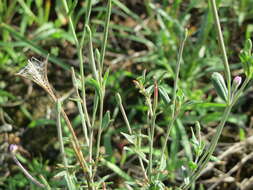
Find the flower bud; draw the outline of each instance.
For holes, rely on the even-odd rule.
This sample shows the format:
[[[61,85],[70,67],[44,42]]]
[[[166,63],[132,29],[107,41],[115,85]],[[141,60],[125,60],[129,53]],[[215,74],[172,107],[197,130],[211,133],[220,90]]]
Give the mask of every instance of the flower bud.
[[[234,84],[238,86],[241,84],[242,78],[240,76],[236,76],[233,81],[233,85]]]
[[[240,85],[242,81],[242,78],[240,76],[236,76],[233,80],[232,87],[232,91],[235,92],[238,88]]]
[[[17,151],[18,147],[16,144],[11,144],[9,148],[9,149],[11,153],[15,153]]]

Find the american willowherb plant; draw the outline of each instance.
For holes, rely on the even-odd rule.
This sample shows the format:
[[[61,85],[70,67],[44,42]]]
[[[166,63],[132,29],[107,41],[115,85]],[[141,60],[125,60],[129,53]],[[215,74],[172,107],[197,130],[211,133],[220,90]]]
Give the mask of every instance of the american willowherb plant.
[[[85,181],[80,181],[82,188],[91,190],[96,189],[107,189],[103,182],[107,179],[105,177],[98,181],[97,174],[98,167],[101,163],[117,172],[126,179],[125,184],[128,189],[166,189],[164,181],[168,179],[169,157],[167,150],[168,143],[171,132],[176,121],[180,114],[184,99],[182,91],[178,88],[180,67],[182,60],[184,46],[187,36],[187,29],[185,33],[180,45],[174,78],[173,92],[170,100],[168,91],[162,86],[160,79],[154,79],[153,84],[147,83],[146,78],[146,72],[134,82],[136,86],[144,97],[147,108],[147,136],[143,129],[133,130],[127,117],[120,94],[116,93],[116,99],[127,127],[128,133],[121,133],[129,142],[131,146],[123,148],[126,150],[136,154],[143,175],[143,179],[133,179],[127,176],[119,167],[108,162],[101,156],[100,149],[102,131],[110,125],[110,112],[104,110],[104,102],[106,87],[106,83],[109,73],[104,71],[104,60],[108,34],[109,23],[111,11],[111,0],[108,0],[108,5],[106,11],[106,19],[104,23],[104,33],[101,48],[100,50],[93,48],[92,39],[92,33],[89,26],[89,22],[92,4],[92,0],[88,0],[84,26],[81,38],[79,40],[71,17],[71,13],[75,7],[69,8],[66,0],[63,0],[64,7],[68,17],[71,33],[77,50],[80,67],[79,75],[72,67],[72,79],[75,92],[75,101],[77,105],[81,120],[85,141],[81,144],[77,137],[70,121],[62,106],[62,99],[58,97],[48,81],[47,74],[47,60],[42,62],[34,58],[30,59],[27,66],[18,73],[18,75],[33,81],[42,87],[51,97],[54,102],[57,106],[57,124],[58,136],[60,144],[60,150],[65,171],[64,175],[68,189],[76,189],[77,185],[72,175],[68,170],[69,166],[68,159],[65,152],[61,124],[61,116],[64,119],[71,135],[71,143],[77,159],[85,177]],[[223,116],[209,145],[205,145],[200,133],[201,127],[198,121],[196,121],[196,130],[192,130],[192,147],[195,158],[191,160],[183,169],[184,175],[183,183],[176,188],[184,190],[188,189],[193,185],[204,169],[211,158],[217,144],[223,128],[233,106],[236,102],[253,76],[253,64],[252,45],[250,41],[247,41],[245,48],[240,55],[246,77],[243,82],[241,76],[236,76],[232,82],[231,75],[216,7],[215,0],[210,0],[211,7],[218,34],[218,39],[222,54],[225,70],[225,80],[221,73],[213,73],[212,78],[212,82],[218,95],[226,104]],[[159,156],[155,156],[154,145],[154,138],[157,125],[156,121],[159,114],[161,114],[159,107],[159,100],[162,99],[165,105],[171,109],[170,121],[167,126]],[[92,73],[92,77],[85,77],[84,72],[83,47],[86,37],[88,40],[89,58],[89,62]],[[92,113],[88,112],[86,101],[86,89],[87,85],[92,86],[94,90],[93,106]],[[50,189],[51,187],[47,184],[43,185],[30,176],[28,178],[40,187],[44,186]],[[143,150],[144,143],[149,145],[148,153]],[[84,151],[88,155],[83,155]],[[12,149],[12,153],[16,152]]]

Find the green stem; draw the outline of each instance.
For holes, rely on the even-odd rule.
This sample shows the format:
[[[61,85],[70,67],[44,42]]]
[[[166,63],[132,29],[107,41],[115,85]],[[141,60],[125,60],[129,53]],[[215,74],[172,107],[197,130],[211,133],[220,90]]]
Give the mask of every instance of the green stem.
[[[75,43],[78,48],[79,44],[78,39],[76,34],[75,29],[72,18],[71,19],[71,15],[69,15],[69,10],[68,5],[66,0],[62,0],[63,2],[64,7],[67,15],[68,15],[68,18],[70,26],[71,31],[74,38]]]
[[[88,139],[87,143],[89,147],[89,172],[91,183],[93,183],[93,177],[92,179],[93,174],[92,165],[92,149],[93,131],[90,120],[89,115],[87,110],[86,97],[85,80],[84,72],[83,61],[82,52],[82,48],[81,45],[78,49],[78,55],[80,62],[79,60],[80,67],[81,83],[82,101],[82,106],[84,114],[81,114],[82,120],[83,121],[85,117],[89,130],[89,138],[86,137],[86,139]],[[81,108],[82,107],[78,108],[81,109]],[[94,189],[93,186],[92,189]],[[84,123],[83,125],[85,125]]]
[[[99,126],[98,130],[97,143],[97,147],[95,160],[94,173],[92,178],[94,178],[94,176],[96,173],[99,159],[100,153],[100,145],[101,141],[102,127],[103,117],[103,113],[104,97],[104,89],[100,98],[100,104],[99,119]]]
[[[87,110],[86,97],[85,80],[84,71],[83,60],[82,51],[82,47],[79,47],[78,49],[78,53],[80,68],[81,85],[82,99],[82,105],[84,113],[85,119],[89,128],[91,128],[91,124],[88,112]]]
[[[218,12],[217,11],[216,0],[211,0],[211,5],[213,13],[215,23],[218,34],[218,39],[220,47],[222,52],[223,62],[225,69],[225,74],[227,83],[228,93],[228,98],[227,103],[230,104],[231,102],[231,75],[228,60],[224,43],[223,37],[219,20]]]
[[[88,32],[89,42],[89,57],[90,63],[92,70],[94,78],[98,81],[99,81],[99,79],[98,72],[97,72],[95,60],[93,50],[92,38],[92,34],[89,26],[88,25],[84,26],[86,27],[86,31]]]
[[[151,182],[152,178],[151,180],[152,176],[153,160],[153,147],[154,137],[155,127],[156,115],[156,111],[154,108],[153,113],[151,120],[151,124],[150,137],[149,136],[150,141],[149,154],[149,170],[148,174],[150,182]]]
[[[83,26],[89,25],[87,24],[89,24],[91,11],[92,5],[92,0],[88,0],[87,5],[87,7],[85,17],[85,25]],[[83,47],[83,45],[86,33],[86,29],[85,27],[83,29],[81,41],[80,44],[80,46]]]
[[[75,30],[71,16],[72,15],[68,15],[69,22],[71,31],[74,38],[75,44],[78,51],[78,55],[80,67],[81,82],[82,88],[81,86],[82,90],[83,105],[84,113],[86,118],[85,118],[89,127],[91,127],[91,126],[88,113],[87,110],[86,102],[85,85],[85,80],[84,71],[83,60],[82,51],[83,47],[83,43],[79,43]],[[69,13],[69,9],[66,0],[63,0],[63,3],[65,10],[67,14]],[[89,6],[87,10],[89,11],[89,15],[90,13],[91,7]],[[88,22],[89,19],[85,19],[88,20],[85,22]],[[92,3],[90,2],[89,2],[90,4]],[[84,29],[85,31],[85,26]],[[83,42],[82,40],[81,42]]]
[[[103,66],[105,54],[106,47],[108,35],[109,26],[111,11],[111,0],[108,1],[106,16],[105,24],[104,29],[105,27],[104,32],[102,45],[101,54],[101,61],[100,59],[101,68],[103,68]]]
[[[148,180],[148,176],[147,176],[145,168],[143,162],[142,158],[138,155],[139,160],[142,170],[143,173],[146,180]],[[141,134],[141,130],[140,128],[139,134],[137,138],[137,146],[140,151],[141,149],[142,139]]]
[[[92,121],[92,125],[90,129],[90,141],[89,145],[90,143],[89,150],[89,158],[91,162],[92,160],[93,148],[93,144],[94,130],[96,117],[98,105],[99,98],[96,92],[95,91],[94,100],[93,105],[94,103],[93,110]],[[91,170],[92,168],[92,163],[90,166]],[[95,175],[95,172],[94,173]]]
[[[216,147],[220,136],[222,132],[223,128],[232,108],[232,106],[227,106],[225,110],[221,121],[218,126],[214,137],[212,139],[210,145],[207,150],[205,154],[202,157],[198,163],[198,165],[200,165],[195,173],[190,178],[190,183],[188,184],[183,185],[181,188],[184,190],[188,189],[192,184],[200,175],[203,170],[206,166],[210,160],[211,157]]]
[[[132,135],[132,130],[128,120],[127,116],[125,112],[125,110],[123,106],[121,97],[119,93],[116,94],[116,99],[121,111],[123,117],[128,129],[130,135]]]
[[[77,48],[78,52],[78,56],[79,60],[80,68],[81,81],[82,97],[83,102],[82,102],[85,118],[90,129],[91,127],[91,126],[88,113],[87,110],[86,102],[85,85],[84,68],[83,63],[82,48],[84,39],[83,41],[83,37],[80,44],[79,43],[75,30],[72,18],[71,19],[71,15],[68,14],[69,12],[69,10],[68,5],[66,0],[63,0],[63,3],[65,10],[68,16],[70,27],[72,34],[74,38],[75,44]],[[89,169],[89,179],[92,183],[92,177],[91,172],[92,174],[92,168],[88,167]],[[90,187],[90,181],[88,181],[87,181],[89,190],[94,188]],[[88,6],[88,10],[92,9],[91,8],[91,4],[89,8]],[[85,19],[87,20],[86,22],[90,19]],[[84,29],[85,31],[85,26]],[[84,34],[82,35],[84,36]],[[90,12],[89,13],[90,15]]]
[[[57,101],[57,130],[60,146],[60,150],[63,163],[65,168],[67,168],[68,165],[67,160],[64,149],[64,145],[62,136],[61,121],[61,105],[60,101]]]
[[[150,145],[149,162],[149,179],[150,183],[152,180],[152,176],[153,160],[153,150],[155,127],[156,116],[156,111],[158,103],[158,87],[156,79],[154,82],[154,93],[153,108],[150,107],[149,111],[152,113],[151,116],[151,128],[150,133],[151,131],[150,136]]]
[[[100,153],[100,145],[102,130],[103,114],[104,97],[104,93],[102,93],[100,100],[100,104],[99,119],[99,126],[98,133],[97,146],[96,161],[99,157]]]
[[[85,17],[85,25],[89,24],[90,17],[92,5],[92,0],[88,0],[86,12]]]
[[[77,104],[78,108],[78,111],[80,115],[81,119],[82,126],[86,142],[89,147],[89,143],[88,132],[84,114],[83,111],[82,102],[81,102],[82,100],[79,93],[78,84],[75,74],[74,68],[73,67],[71,68],[72,72],[72,80],[76,93],[78,100]]]
[[[64,147],[63,137],[62,133],[61,118],[61,103],[58,99],[57,102],[57,129],[58,137],[60,145],[60,151],[63,163],[65,170],[67,170],[67,183],[69,183],[68,186],[69,186],[73,189],[75,189],[75,188],[70,177],[68,170],[68,163],[65,152]]]
[[[89,190],[92,189],[90,185],[90,180],[91,176],[87,175],[86,174],[89,168],[88,169],[88,165],[85,160],[82,152],[81,147],[78,140],[74,130],[70,121],[64,109],[62,107],[61,109],[61,113],[71,134],[71,143],[75,153],[76,157],[78,160],[80,164],[85,176],[87,181],[88,187]],[[47,89],[44,88],[49,94],[55,103],[57,103],[59,100],[53,92],[51,88]],[[53,93],[50,93],[51,92]]]
[[[79,101],[77,102],[78,110],[78,111],[80,115],[82,126],[83,131],[85,139],[86,142],[89,147],[89,140],[86,123],[85,121],[85,117],[83,112],[83,108],[81,102],[80,103],[81,100],[79,95],[79,99],[80,101]]]
[[[178,86],[179,74],[182,57],[184,46],[187,36],[187,30],[185,30],[184,39],[181,41],[179,50],[179,54],[177,63],[176,68],[176,72],[175,76],[174,85],[172,101],[172,107],[173,105],[171,116],[171,120],[167,129],[165,140],[162,149],[161,159],[160,161],[160,165],[161,167],[164,160],[164,156],[165,150],[167,146],[168,138],[169,140],[170,133],[174,124],[174,122],[176,118],[176,99]]]
[[[119,93],[117,93],[116,96],[116,100],[119,106],[125,122],[127,126],[129,134],[132,135],[133,135],[133,132],[129,123],[127,116],[125,112],[125,110],[123,106],[121,97]],[[148,179],[145,169],[142,159],[138,153],[138,157],[142,170],[142,171],[144,175],[145,179]],[[137,138],[137,146],[135,143],[135,146],[139,149],[137,150],[141,150],[141,139],[142,141],[141,134],[141,129]]]

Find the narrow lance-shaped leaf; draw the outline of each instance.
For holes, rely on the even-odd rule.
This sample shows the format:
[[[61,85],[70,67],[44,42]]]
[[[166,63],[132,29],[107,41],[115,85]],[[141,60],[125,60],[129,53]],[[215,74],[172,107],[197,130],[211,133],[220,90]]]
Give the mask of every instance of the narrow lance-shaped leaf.
[[[152,85],[148,87],[145,89],[146,92],[149,96],[153,93],[154,89],[154,85]]]
[[[105,73],[103,79],[103,84],[104,88],[105,88],[109,75],[110,71],[109,68],[108,68]]]
[[[159,86],[158,90],[159,90],[161,97],[163,100],[165,104],[169,104],[171,101],[170,97],[169,97],[167,92],[165,88],[161,86]]]
[[[93,78],[89,78],[84,82],[88,83],[86,84],[89,85],[93,87],[96,91],[100,98],[102,94],[100,85],[98,81]]]
[[[135,144],[135,142],[136,136],[134,135],[129,135],[125,133],[121,132],[122,135],[127,139],[129,143],[134,144]]]
[[[104,117],[103,116],[102,124],[102,128],[103,130],[109,126],[110,122],[110,111],[107,111]]]

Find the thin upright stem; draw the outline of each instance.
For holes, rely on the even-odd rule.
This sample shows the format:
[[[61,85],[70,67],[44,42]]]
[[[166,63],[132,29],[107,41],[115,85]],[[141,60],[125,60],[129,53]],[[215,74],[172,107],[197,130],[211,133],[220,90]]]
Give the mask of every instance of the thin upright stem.
[[[117,93],[116,96],[117,103],[118,103],[123,117],[128,129],[129,134],[133,135],[132,134],[132,130],[127,117],[125,110],[123,106],[121,97],[119,93]]]
[[[104,28],[103,42],[102,43],[101,55],[100,59],[101,58],[100,62],[101,66],[102,69],[103,67],[103,66],[105,54],[106,47],[107,41],[108,36],[109,26],[111,11],[111,0],[109,0],[108,3],[107,7],[106,18]]]
[[[89,55],[90,65],[92,69],[93,75],[96,80],[99,81],[99,78],[97,70],[94,56],[93,49],[92,38],[92,34],[90,29],[88,25],[85,26],[88,33],[89,41]]]
[[[151,126],[150,133],[150,137],[149,141],[150,139],[149,155],[149,169],[148,167],[149,171],[148,169],[149,173],[148,171],[149,180],[151,181],[152,176],[153,160],[153,147],[154,139],[155,125],[156,117],[156,113],[155,111],[157,110],[153,110],[153,115],[150,117],[152,117],[151,120],[151,124],[150,128]]]
[[[86,121],[87,121],[88,127],[92,127],[91,126],[88,113],[87,110],[86,101],[85,84],[84,68],[83,63],[83,57],[82,53],[83,45],[83,40],[79,43],[75,30],[73,22],[71,15],[68,14],[69,12],[69,10],[68,5],[66,0],[62,0],[63,2],[64,7],[66,12],[68,15],[69,22],[71,31],[74,38],[75,44],[77,48],[78,52],[79,63],[80,67],[81,83],[82,96],[83,100],[83,108]],[[88,8],[87,9],[89,13],[89,14],[85,16],[89,17],[89,16],[91,9],[91,0],[89,0],[88,4]],[[88,24],[89,19],[90,18],[86,19],[85,23]],[[84,26],[84,31],[86,30]]]
[[[82,126],[82,127],[84,134],[85,140],[88,146],[89,146],[89,140],[87,126],[85,121],[85,117],[83,112],[83,108],[81,102],[80,103],[81,99],[80,96],[78,96],[79,100],[77,103],[78,109],[78,111],[80,115]]]
[[[87,109],[86,98],[85,81],[84,71],[83,60],[82,51],[82,47],[79,47],[78,50],[78,54],[80,66],[80,70],[81,84],[82,99],[82,103],[85,119],[89,128],[91,128],[91,124],[89,116]]]
[[[82,167],[86,174],[87,170],[87,164],[83,156],[79,142],[76,136],[72,126],[67,115],[64,110],[65,109],[61,109],[61,113],[65,121],[67,126],[71,133],[73,141],[72,141],[73,143],[72,144],[77,154],[77,156],[79,159],[80,163]]]
[[[121,97],[119,93],[117,93],[116,96],[117,103],[119,104],[121,112],[123,116],[125,122],[127,126],[129,134],[132,135],[133,135],[133,132],[129,123],[125,110],[123,106]],[[139,154],[138,157],[145,179],[148,179],[144,165],[141,157],[140,156]],[[140,132],[137,138],[137,145],[135,144],[140,151],[141,147],[141,129]]]
[[[184,184],[181,188],[184,190],[188,189],[192,184],[199,176],[203,170],[206,166],[210,159],[216,147],[220,136],[222,132],[223,128],[232,108],[232,106],[227,106],[222,117],[222,119],[217,128],[215,135],[212,139],[210,145],[206,151],[207,152],[203,155],[198,163],[198,165],[200,165],[195,173],[190,177],[190,181],[189,184]]]
[[[104,92],[102,92],[102,94],[100,98],[100,103],[99,118],[99,126],[98,131],[97,142],[96,157],[95,162],[94,175],[96,172],[98,163],[100,154],[100,146],[101,140],[102,130],[103,114],[104,98]]]
[[[161,157],[160,166],[162,166],[162,164],[164,157],[165,150],[167,146],[167,144],[170,134],[172,128],[174,124],[175,118],[176,108],[176,100],[178,85],[179,75],[180,67],[182,59],[182,57],[184,46],[187,36],[187,30],[185,30],[184,38],[182,40],[180,44],[178,59],[176,67],[176,70],[174,84],[172,100],[172,106],[171,120],[167,129],[165,140],[162,148],[162,152]]]
[[[61,121],[61,102],[59,101],[57,101],[57,129],[58,137],[60,145],[60,151],[63,163],[65,168],[69,167],[68,166],[67,159],[65,154],[64,145],[62,134]]]
[[[97,171],[99,159],[100,153],[100,147],[102,131],[103,129],[102,130],[103,115],[104,99],[104,90],[102,90],[100,99],[100,103],[99,108],[100,106],[99,115],[99,124],[97,136],[97,139],[96,154],[94,167],[94,171],[93,174],[92,179],[94,178]],[[93,132],[92,130],[92,134],[93,136]]]
[[[78,140],[74,130],[70,121],[68,117],[63,108],[60,109],[62,110],[60,110],[63,117],[69,130],[71,133],[71,139],[72,137],[71,143],[74,150],[77,158],[85,175],[87,175],[86,174],[88,170],[88,166],[81,150],[81,147]],[[59,101],[55,94],[53,93],[49,93],[55,104],[56,103]],[[87,183],[90,190],[90,176],[88,176],[87,179]],[[50,91],[54,92],[51,90],[50,90]]]
[[[76,78],[74,69],[73,67],[71,68],[72,72],[72,81],[74,88],[75,89],[78,100],[77,103],[78,109],[81,119],[82,126],[86,142],[89,147],[89,140],[87,127],[85,117],[83,111],[82,100],[79,93],[78,83]]]
[[[66,12],[67,13],[71,31],[74,38],[75,44],[77,48],[80,68],[81,81],[82,101],[83,108],[85,119],[89,128],[91,128],[91,126],[87,109],[86,101],[85,82],[84,70],[83,61],[82,48],[84,39],[84,33],[82,38],[81,43],[79,43],[75,30],[74,24],[70,14],[68,14],[69,12],[69,10],[68,5],[66,0],[63,0],[63,4]],[[89,176],[87,180],[87,182],[90,190],[90,188],[91,188],[89,183],[92,175],[92,169],[90,169],[87,165],[86,161],[84,159],[81,151],[80,146],[77,139],[74,134],[73,138],[74,140],[74,147],[76,147],[78,149],[74,151],[77,153],[81,165],[84,171],[89,171]],[[85,24],[88,24],[91,7],[91,0],[90,0],[88,6],[87,10],[89,11],[87,17],[88,17],[85,22],[88,22]],[[67,124],[67,126],[71,125],[69,121],[68,122],[68,118],[64,111],[62,113],[65,120]],[[73,135],[73,131],[70,129],[73,127],[69,127],[70,130]],[[84,29],[85,31],[85,26]]]
[[[223,61],[223,62],[225,69],[225,73],[227,85],[228,91],[228,98],[227,103],[230,104],[231,102],[231,75],[228,60],[224,43],[222,32],[219,20],[218,12],[217,11],[216,0],[210,0],[211,2],[211,6],[215,23],[218,34],[218,39],[221,50]]]
[[[87,5],[85,17],[85,24],[84,26],[88,25],[90,20],[90,17],[92,5],[92,0],[88,0],[87,3]],[[83,29],[82,36],[80,44],[81,47],[83,47],[84,40],[86,35],[86,28],[84,27]]]
[[[157,117],[156,113],[158,102],[158,85],[155,79],[154,86],[154,92],[153,107],[150,107],[150,112],[152,112],[151,117],[151,128],[149,136],[150,143],[149,162],[149,180],[151,183],[152,179],[152,175],[153,161],[153,151],[154,137],[155,129],[156,115]]]
[[[68,182],[70,186],[74,189],[75,189],[69,174],[68,169],[68,163],[64,148],[63,136],[62,134],[61,117],[61,103],[58,99],[57,104],[57,129],[58,137],[60,145],[60,151],[64,167],[65,167],[65,170],[67,170],[67,184]]]
[[[63,2],[64,7],[66,12],[67,13],[70,26],[72,34],[73,35],[76,46],[79,46],[79,42],[76,34],[75,29],[73,22],[73,21],[70,14],[69,13],[69,8],[66,0],[62,0]]]

